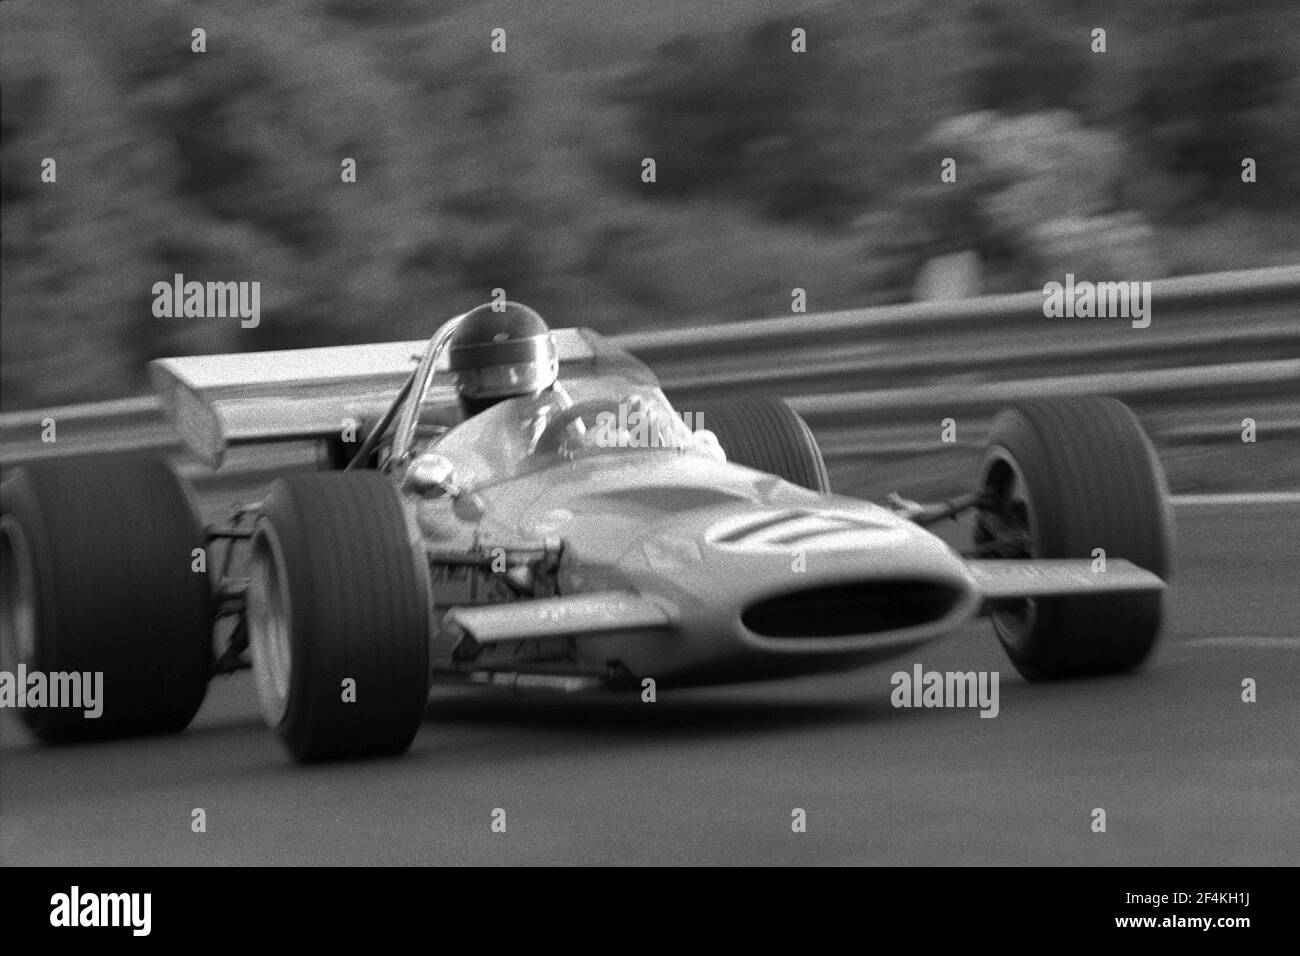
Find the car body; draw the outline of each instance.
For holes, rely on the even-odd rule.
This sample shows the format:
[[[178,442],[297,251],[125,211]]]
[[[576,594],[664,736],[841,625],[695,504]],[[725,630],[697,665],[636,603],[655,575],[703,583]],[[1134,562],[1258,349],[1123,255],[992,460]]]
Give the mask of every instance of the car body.
[[[987,612],[1018,669],[1032,677],[1125,671],[1145,658],[1158,630],[1168,511],[1162,474],[1137,420],[1114,400],[1089,400],[1046,409],[1076,421],[1059,439],[1090,462],[1118,454],[1126,464],[1086,487],[1043,450],[1042,408],[1017,411],[993,441],[975,491],[931,507],[895,499],[887,506],[829,493],[820,452],[807,426],[779,400],[741,398],[720,412],[674,409],[649,368],[589,328],[556,330],[560,383],[542,394],[510,399],[463,421],[444,353],[459,316],[428,341],[157,360],[150,374],[189,450],[217,467],[232,446],[318,441],[327,475],[287,477],[200,533],[211,564],[200,582],[148,568],[168,562],[201,532],[187,526],[162,543],[143,540],[121,557],[125,510],[150,526],[187,524],[153,499],[185,497],[158,472],[133,463],[90,472],[103,480],[32,473],[7,493],[0,544],[17,562],[16,582],[67,579],[67,588],[96,586],[41,539],[60,510],[58,485],[95,495],[105,528],[68,528],[117,565],[144,570],[118,587],[133,594],[132,612],[105,627],[111,638],[158,631],[139,646],[155,671],[169,669],[179,614],[190,632],[217,634],[210,673],[186,656],[187,682],[251,665],[265,716],[302,759],[399,751],[411,744],[433,682],[562,690],[715,684],[844,670],[903,655]],[[106,640],[58,608],[24,625],[32,664],[95,655]],[[1111,499],[1140,485],[1152,518],[1072,527],[1063,537],[1046,518],[1072,505],[1059,494]],[[926,524],[973,508],[981,514],[976,544],[961,553],[928,530]],[[121,733],[184,726],[203,696],[199,685],[166,717],[123,719]],[[189,591],[166,619],[156,617],[149,590]],[[1068,623],[1080,608],[1111,644]],[[77,737],[84,729],[66,722],[49,725],[51,738]],[[1113,548],[1099,573],[1092,542]],[[144,680],[123,661],[121,683]],[[22,606],[37,607],[43,598],[30,587]],[[1101,430],[1080,424],[1088,416],[1108,422]]]
[[[869,664],[944,636],[976,615],[990,596],[1004,597],[1012,572],[1005,562],[971,561],[897,510],[842,496],[822,494],[693,447],[662,418],[691,413],[672,409],[650,369],[590,329],[557,329],[564,407],[582,406],[589,431],[606,416],[627,421],[629,408],[657,424],[650,441],[622,441],[571,452],[537,449],[513,440],[522,427],[517,403],[543,418],[556,410],[513,399],[460,424],[454,388],[439,354],[455,325],[454,319],[426,344],[409,394],[396,412],[393,443],[377,464],[398,488],[411,525],[412,546],[427,557],[435,619],[429,632],[435,673],[533,675],[533,684],[572,687],[611,681],[693,684],[788,676]],[[331,438],[349,422],[373,420],[384,400],[356,389],[381,376],[392,380],[391,356],[414,357],[418,343],[403,343],[364,363],[356,349],[337,352],[351,366],[343,376],[309,355],[224,357],[156,362],[155,377],[193,447],[214,461],[233,444],[304,437]],[[1016,576],[1016,594],[1148,590],[1161,586],[1152,574],[1120,564],[1103,578],[1058,563],[1041,563],[1032,579]],[[437,488],[416,490],[410,478],[425,454],[435,455],[474,502]],[[201,428],[188,427],[178,390],[188,390],[206,409]],[[525,566],[530,586],[516,587],[505,571]],[[309,371],[307,380],[285,381],[294,367]],[[250,358],[261,369],[235,370]]]

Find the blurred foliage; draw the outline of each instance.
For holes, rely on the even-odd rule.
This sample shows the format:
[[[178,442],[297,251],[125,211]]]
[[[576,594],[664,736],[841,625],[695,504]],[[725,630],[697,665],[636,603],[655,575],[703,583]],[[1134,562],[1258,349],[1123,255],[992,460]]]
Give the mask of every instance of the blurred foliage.
[[[1064,272],[1130,277],[1266,265],[1299,260],[1300,8],[1290,0],[1141,0],[997,0],[938,6],[917,0],[875,2],[563,0],[533,5],[504,0],[250,0],[87,3],[47,0],[0,5],[0,146],[3,168],[0,404],[5,410],[139,392],[145,361],[158,355],[335,344],[421,336],[501,287],[560,324],[587,324],[607,332],[782,314],[800,286],[812,312],[908,299],[925,264],[937,256],[975,249],[990,291],[1033,287]],[[152,285],[181,272],[190,280],[260,280],[263,318],[255,330],[229,320],[158,320],[151,315]],[[40,182],[41,158],[58,159],[58,183]],[[507,53],[489,53],[489,32],[507,29]],[[1259,183],[1241,183],[1243,157],[1258,161]],[[190,52],[190,30],[207,30],[207,53]],[[942,158],[957,159],[957,182],[939,181]],[[357,159],[358,182],[339,181],[344,157]],[[1094,27],[1107,29],[1107,53],[1090,51]],[[657,182],[641,182],[642,158],[656,158]],[[806,30],[808,53],[790,51],[794,28]]]

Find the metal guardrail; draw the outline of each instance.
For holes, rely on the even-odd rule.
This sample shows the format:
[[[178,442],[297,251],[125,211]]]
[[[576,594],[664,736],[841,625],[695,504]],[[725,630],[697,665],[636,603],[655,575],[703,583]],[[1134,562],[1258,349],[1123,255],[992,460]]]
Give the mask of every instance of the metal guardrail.
[[[1194,442],[1233,431],[1243,413],[1265,416],[1270,428],[1300,435],[1300,266],[1165,279],[1151,283],[1151,325],[1137,330],[1124,318],[1046,318],[1041,293],[1035,292],[733,322],[688,329],[627,334],[613,339],[655,369],[675,405],[689,411],[693,402],[760,390],[789,397],[817,433],[829,462],[937,451],[939,420],[949,416],[981,428],[1001,404],[1029,397],[1090,392],[1112,394],[1127,400],[1143,418],[1157,445]],[[156,399],[143,398],[0,415],[0,463],[58,455],[127,450],[181,451]],[[57,442],[40,441],[45,419],[57,422]],[[239,458],[226,468],[257,468],[257,458]]]
[[[959,300],[919,302],[863,309],[736,322],[688,329],[627,334],[618,339],[622,345],[648,361],[663,357],[662,353],[687,349],[727,347],[768,347],[795,342],[806,335],[814,321],[819,335],[873,333],[900,330],[934,333],[945,328],[969,328],[973,322],[1004,325],[1043,320],[1043,295],[1036,291]],[[1253,270],[1205,274],[1152,281],[1152,294],[1161,311],[1179,314],[1208,307],[1279,302],[1294,304],[1300,299],[1300,265]]]

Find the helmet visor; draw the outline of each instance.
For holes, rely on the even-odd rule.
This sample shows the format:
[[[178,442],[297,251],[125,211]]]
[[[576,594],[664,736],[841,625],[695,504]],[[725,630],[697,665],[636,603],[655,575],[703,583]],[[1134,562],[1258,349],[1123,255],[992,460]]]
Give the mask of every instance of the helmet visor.
[[[556,359],[552,357],[548,360],[515,362],[462,369],[456,372],[458,384],[462,395],[471,398],[501,398],[536,393],[554,384],[558,371]]]

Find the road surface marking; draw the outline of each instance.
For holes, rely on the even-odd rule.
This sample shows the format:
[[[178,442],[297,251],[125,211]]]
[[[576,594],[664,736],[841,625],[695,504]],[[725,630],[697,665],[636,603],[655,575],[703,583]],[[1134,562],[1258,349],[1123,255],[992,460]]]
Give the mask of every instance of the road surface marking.
[[[1300,504],[1300,491],[1281,491],[1277,492],[1176,495],[1170,497],[1174,507],[1199,507]]]
[[[1300,635],[1290,637],[1262,635],[1254,636],[1212,636],[1171,642],[1171,646],[1181,646],[1246,647],[1266,649],[1282,649],[1295,650],[1300,649]]]

